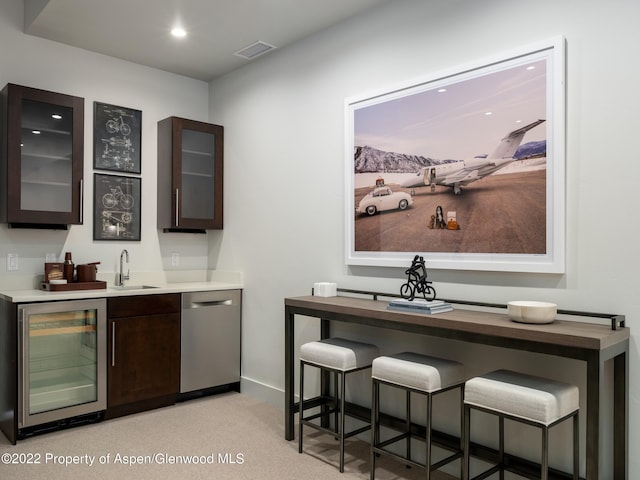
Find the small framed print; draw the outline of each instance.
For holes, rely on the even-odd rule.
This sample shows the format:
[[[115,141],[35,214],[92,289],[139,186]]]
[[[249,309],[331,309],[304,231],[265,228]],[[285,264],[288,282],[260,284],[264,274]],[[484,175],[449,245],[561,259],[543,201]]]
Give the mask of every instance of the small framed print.
[[[94,174],[94,240],[113,240],[140,241],[141,233],[141,179],[137,177],[131,177],[112,175]]]
[[[130,173],[141,173],[141,125],[142,111],[98,102],[94,102],[94,169],[107,170]]]

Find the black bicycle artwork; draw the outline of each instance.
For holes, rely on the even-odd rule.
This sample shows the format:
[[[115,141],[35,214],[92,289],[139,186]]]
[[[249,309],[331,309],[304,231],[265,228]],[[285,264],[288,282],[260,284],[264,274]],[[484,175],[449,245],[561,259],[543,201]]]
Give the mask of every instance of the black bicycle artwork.
[[[141,123],[142,111],[98,102],[94,102],[94,168],[104,170],[110,170],[131,173],[141,173]]]
[[[140,213],[141,178],[130,177],[111,175],[94,174],[94,240],[140,240],[141,220]]]
[[[425,261],[423,257],[416,254],[411,265],[405,272],[408,276],[407,282],[401,286],[400,293],[403,298],[413,301],[417,294],[422,294],[425,300],[430,301],[435,299],[436,295],[436,290],[427,279],[427,273]]]

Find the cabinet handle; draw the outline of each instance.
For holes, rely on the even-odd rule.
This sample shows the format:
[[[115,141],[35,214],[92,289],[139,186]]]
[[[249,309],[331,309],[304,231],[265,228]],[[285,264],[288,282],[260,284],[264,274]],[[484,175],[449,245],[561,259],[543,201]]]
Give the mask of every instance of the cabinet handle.
[[[79,207],[79,219],[81,225],[83,222],[83,200],[84,184],[83,179],[80,179],[79,186],[80,190]]]
[[[175,199],[175,226],[178,227],[179,225],[179,190],[180,189],[176,188]]]
[[[25,338],[28,338],[24,331],[25,326],[25,313],[23,309],[19,307],[18,330],[18,334],[19,336],[18,343],[19,383],[21,390],[21,402],[19,406],[20,414],[22,425],[25,425],[26,421],[27,404],[26,397],[28,393],[27,388],[27,378],[25,374],[25,363],[27,360],[27,348],[25,348]]]
[[[111,347],[112,351],[112,359],[111,366],[115,368],[115,340],[116,326],[116,322],[112,320],[112,343]]]

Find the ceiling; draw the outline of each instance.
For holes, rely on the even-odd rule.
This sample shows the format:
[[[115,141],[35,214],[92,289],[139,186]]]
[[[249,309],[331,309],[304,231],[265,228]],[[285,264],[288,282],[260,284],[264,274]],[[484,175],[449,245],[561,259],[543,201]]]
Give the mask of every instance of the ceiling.
[[[280,48],[284,47],[390,0],[24,0],[25,20],[25,33],[152,67],[205,81],[209,81],[244,65],[251,60],[233,54],[258,41]],[[179,39],[170,36],[170,28],[179,24],[188,32],[186,37]]]

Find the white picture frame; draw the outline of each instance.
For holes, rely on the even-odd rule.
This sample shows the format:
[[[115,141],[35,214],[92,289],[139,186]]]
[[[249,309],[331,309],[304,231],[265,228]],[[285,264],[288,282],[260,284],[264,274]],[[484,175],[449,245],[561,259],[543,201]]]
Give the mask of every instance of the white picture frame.
[[[565,272],[565,39],[560,36],[548,40],[368,94],[345,99],[345,260],[348,265],[407,267],[416,254],[424,256],[429,269],[551,273],[558,274]],[[397,203],[390,210],[369,215],[355,211],[366,193],[381,183],[390,186]],[[510,162],[506,167],[484,145],[499,144],[494,153],[498,157],[508,133],[517,138],[523,152],[529,148],[532,157]],[[456,211],[458,231],[429,229],[429,218],[442,203],[441,211]],[[457,172],[433,175],[427,173],[432,165],[447,165]],[[402,187],[417,180],[406,180],[411,175],[423,180],[422,188]],[[414,205],[407,208],[399,200],[407,197],[395,191],[410,195]],[[477,145],[479,150],[466,159],[461,153]],[[498,171],[486,176],[489,164],[500,167]],[[528,208],[523,197],[529,191],[533,199]],[[514,204],[513,211],[504,210],[503,205]],[[512,135],[525,128],[525,135]]]

